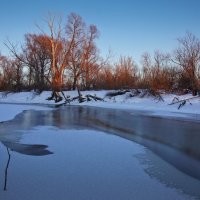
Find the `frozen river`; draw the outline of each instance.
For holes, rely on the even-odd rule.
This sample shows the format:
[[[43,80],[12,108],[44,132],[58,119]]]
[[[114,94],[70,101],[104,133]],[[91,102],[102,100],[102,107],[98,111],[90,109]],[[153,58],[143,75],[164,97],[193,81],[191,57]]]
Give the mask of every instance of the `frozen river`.
[[[177,199],[200,199],[200,123],[144,116],[145,113],[137,113],[119,110],[87,107],[66,106],[55,109],[47,110],[27,110],[19,114],[12,120],[6,122],[0,123],[0,199],[5,200],[46,200],[44,199],[53,200],[122,200]]]

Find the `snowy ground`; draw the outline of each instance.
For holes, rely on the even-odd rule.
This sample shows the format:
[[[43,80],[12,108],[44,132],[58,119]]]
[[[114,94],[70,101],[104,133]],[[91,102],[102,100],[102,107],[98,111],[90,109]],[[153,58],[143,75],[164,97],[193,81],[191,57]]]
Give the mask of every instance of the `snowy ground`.
[[[176,96],[179,100],[188,98],[192,97],[190,94],[179,96],[172,94],[161,94],[165,102],[159,101],[159,102],[152,97],[129,97],[128,94],[113,97],[111,98],[105,96],[110,91],[85,91],[81,93],[84,95],[88,94],[95,95],[104,99],[104,102],[98,101],[99,102],[94,101],[86,102],[80,104],[77,102],[72,102],[71,105],[83,105],[99,107],[118,109],[124,109],[132,111],[136,111],[141,112],[146,115],[168,117],[176,117],[184,119],[188,119],[198,121],[200,120],[200,97],[198,98],[192,99],[188,102],[180,109],[178,109],[179,104],[169,105]],[[12,118],[18,113],[26,109],[50,109],[43,107],[37,105],[44,105],[55,104],[54,101],[49,101],[45,99],[51,95],[51,91],[46,91],[38,95],[36,93],[32,92],[10,93],[6,94],[2,92],[0,94],[0,103],[27,104],[23,106],[5,104],[0,104],[0,121],[4,121]],[[66,96],[70,96],[71,98],[77,96],[77,91],[65,91]]]

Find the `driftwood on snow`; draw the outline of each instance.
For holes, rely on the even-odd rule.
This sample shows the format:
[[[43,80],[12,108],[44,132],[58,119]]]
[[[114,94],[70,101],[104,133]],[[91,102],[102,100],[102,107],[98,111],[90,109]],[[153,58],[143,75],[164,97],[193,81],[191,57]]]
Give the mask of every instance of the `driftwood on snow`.
[[[55,102],[56,103],[57,103],[63,100],[63,97],[65,99],[65,103],[69,103],[69,97],[66,97],[63,91],[60,91],[60,92],[54,91],[53,90],[51,96],[46,99],[46,100],[51,101],[49,100],[54,100]],[[60,93],[61,92],[62,95],[61,97]]]
[[[98,101],[104,101],[104,99],[95,95],[89,95],[89,94],[84,96],[80,95],[79,97],[79,95],[75,97],[71,98],[68,96],[65,101],[66,102],[61,103],[56,105],[56,107],[59,107],[63,105],[69,104],[74,101],[78,100],[79,103],[88,102],[93,100]]]
[[[145,89],[147,90],[142,90],[141,94],[138,96],[142,98],[146,96],[154,97],[154,99],[158,101],[159,103],[159,101],[163,101],[164,103],[164,100],[159,91],[151,90],[153,89]]]
[[[105,95],[108,97],[114,97],[119,95],[123,95],[127,93],[128,92],[130,92],[130,90],[118,90],[120,91],[109,92]]]
[[[143,89],[145,90],[134,89],[130,90],[128,89],[126,90],[121,90],[107,93],[106,96],[110,98],[128,93],[128,98],[136,97],[136,96],[141,98],[148,97],[154,97],[154,99],[158,101],[163,101],[164,103],[164,100],[159,92],[151,89]]]
[[[200,98],[200,96],[194,96],[196,97],[192,97],[184,99],[179,100],[179,98],[178,97],[174,97],[171,103],[167,105],[170,105],[179,104],[178,109],[179,109],[184,106],[187,102],[191,105],[193,104],[189,101],[196,98]]]
[[[90,94],[83,96],[82,95],[74,97],[71,99],[70,98],[70,102],[77,100],[78,100],[80,104],[81,103],[88,101],[86,102],[94,100],[97,101],[104,101],[104,99],[95,95],[88,95]]]

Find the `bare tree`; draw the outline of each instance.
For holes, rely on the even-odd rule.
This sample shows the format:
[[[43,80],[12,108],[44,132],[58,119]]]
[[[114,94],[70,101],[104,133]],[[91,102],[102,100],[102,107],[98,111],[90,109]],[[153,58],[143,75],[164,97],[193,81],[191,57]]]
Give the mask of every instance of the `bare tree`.
[[[175,75],[171,73],[175,71],[171,70],[173,69],[173,66],[171,66],[170,59],[170,55],[166,53],[163,53],[157,50],[154,53],[153,59],[149,53],[144,53],[142,56],[142,64],[143,68],[141,82],[142,87],[147,88],[148,88],[154,91],[162,89],[169,90],[170,90],[174,83],[174,82],[171,81],[175,79],[170,78],[171,76],[174,77]]]
[[[34,89],[39,89],[39,91],[43,91],[47,86],[47,85],[50,81],[50,74],[50,59],[49,52],[47,47],[48,43],[48,39],[46,36],[42,35],[30,34],[26,34],[25,37],[25,45],[23,48],[23,54],[25,59],[28,64],[30,76],[30,79],[32,75],[33,77],[33,81]]]
[[[179,44],[180,46],[175,51],[175,55],[173,61],[175,63],[183,69],[183,73],[185,77],[188,81],[188,88],[192,90],[193,95],[196,95],[199,88],[198,77],[197,79],[199,65],[200,61],[200,42],[198,38],[194,35],[191,33],[187,33],[185,37],[181,38],[178,39]]]
[[[67,27],[68,31],[68,32],[72,32],[73,28],[72,26],[74,19],[78,17],[80,19],[77,19],[77,25],[76,25],[78,30],[77,33],[74,38],[74,44],[72,47],[70,56],[69,60],[69,64],[68,69],[70,73],[72,79],[72,87],[74,91],[78,86],[80,84],[78,84],[80,77],[83,72],[82,60],[83,58],[83,44],[85,37],[85,24],[80,16],[75,15],[77,14],[72,14],[69,19],[69,23],[70,22]]]
[[[4,56],[0,56],[0,89],[10,91],[20,91],[21,89],[23,79],[22,72],[22,67],[21,63],[17,63],[17,62],[10,59]]]
[[[49,60],[50,62],[48,50],[46,46],[47,40],[46,36],[42,35],[30,34],[25,34],[25,41],[24,45],[19,48],[9,41],[5,44],[8,47],[15,59],[15,63],[17,66],[21,65],[27,69],[27,85],[29,89],[39,89],[41,92],[45,87],[46,89],[45,85],[47,85],[48,80],[47,82],[49,71]]]
[[[100,63],[97,63],[100,61],[99,52],[97,48],[95,43],[95,39],[98,38],[98,30],[95,25],[90,25],[86,34],[83,44],[82,66],[84,74],[83,75],[83,83],[86,89],[91,89],[94,85],[94,81],[96,77],[96,75],[101,66]]]
[[[140,86],[143,88],[147,89],[148,88],[152,86],[150,86],[151,84],[151,73],[152,63],[152,59],[149,53],[147,52],[145,52],[142,56],[141,60],[142,68],[142,73]]]
[[[138,69],[135,63],[132,58],[132,57],[121,56],[118,62],[118,63],[115,64],[115,67],[116,85],[117,88],[131,88],[136,87]]]
[[[64,29],[62,26],[62,22],[60,18],[57,22],[55,16],[49,15],[48,24],[50,34],[48,37],[50,41],[50,56],[51,62],[52,84],[52,90],[53,88],[52,98],[56,97],[56,101],[59,101],[61,98],[58,92],[62,91],[63,81],[63,77],[65,69],[69,66],[70,58],[72,50],[78,45],[80,41],[78,39],[82,31],[83,22],[81,17],[75,13],[71,13],[68,18],[68,21]]]
[[[152,81],[151,85],[152,89],[156,90],[159,89],[169,89],[168,78],[168,72],[167,74],[169,67],[170,69],[170,55],[166,53],[163,53],[157,50],[157,51],[154,52],[154,62],[152,68]]]
[[[80,88],[85,89],[90,89],[94,87],[95,87],[97,76],[99,71],[103,64],[103,59],[99,56],[99,52],[96,46],[95,41],[95,40],[98,36],[98,31],[95,25],[90,25],[89,27],[83,26],[82,32],[81,33],[78,38],[80,42],[72,50],[70,65],[69,69],[71,72],[73,79],[73,89],[77,88],[79,90]]]
[[[24,78],[23,69],[24,67],[22,62],[17,59],[16,59],[12,61],[11,60],[12,69],[13,67],[13,71],[14,75],[13,73],[14,81],[13,79],[14,88],[13,88],[15,92],[20,92],[22,89],[24,85]]]

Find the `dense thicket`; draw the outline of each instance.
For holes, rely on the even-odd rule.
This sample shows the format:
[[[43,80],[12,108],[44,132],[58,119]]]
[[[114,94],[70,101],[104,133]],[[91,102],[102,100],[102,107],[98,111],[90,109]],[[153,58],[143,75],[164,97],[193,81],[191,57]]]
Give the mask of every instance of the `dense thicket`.
[[[140,66],[135,63],[132,57],[126,56],[122,56],[114,63],[109,62],[109,59],[103,59],[100,55],[98,48],[95,42],[98,37],[99,32],[95,25],[91,25],[87,26],[79,15],[73,13],[68,16],[68,19],[65,25],[54,17],[50,15],[48,21],[48,32],[42,31],[37,34],[33,34],[29,33],[25,34],[24,39],[23,46],[17,48],[11,42],[7,42],[6,45],[12,53],[12,57],[7,57],[0,54],[0,91],[7,91],[36,90],[38,91],[49,90],[56,92],[64,90],[88,90],[136,88],[147,88],[155,91],[159,90],[172,91],[191,91],[195,96],[200,89],[200,74],[199,70],[200,64],[200,40],[194,35],[190,33],[186,33],[185,37],[178,39],[177,49],[170,53],[163,53],[156,50],[152,56],[147,52],[142,55]]]

